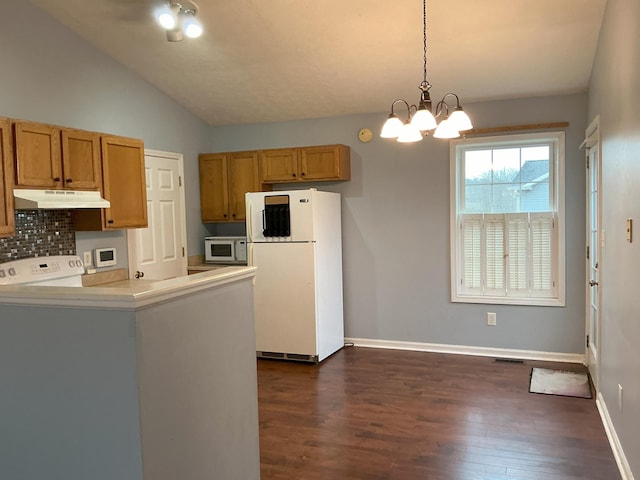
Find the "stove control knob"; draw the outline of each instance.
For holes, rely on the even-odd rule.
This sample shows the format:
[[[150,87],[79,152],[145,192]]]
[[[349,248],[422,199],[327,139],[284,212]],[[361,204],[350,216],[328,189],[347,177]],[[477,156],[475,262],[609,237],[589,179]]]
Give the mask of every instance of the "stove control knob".
[[[0,278],[5,278],[6,276],[5,270],[4,269],[0,269]]]
[[[8,271],[10,277],[11,276],[15,276],[16,274],[16,272],[14,268],[12,267],[10,267]]]

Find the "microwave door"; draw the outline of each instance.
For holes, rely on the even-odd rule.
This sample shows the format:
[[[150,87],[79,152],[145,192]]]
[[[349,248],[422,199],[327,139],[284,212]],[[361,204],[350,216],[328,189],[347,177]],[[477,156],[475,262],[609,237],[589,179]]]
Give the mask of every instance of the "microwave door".
[[[234,251],[234,242],[218,242],[214,241],[210,243],[209,242],[208,260],[213,261],[233,261],[235,256]]]

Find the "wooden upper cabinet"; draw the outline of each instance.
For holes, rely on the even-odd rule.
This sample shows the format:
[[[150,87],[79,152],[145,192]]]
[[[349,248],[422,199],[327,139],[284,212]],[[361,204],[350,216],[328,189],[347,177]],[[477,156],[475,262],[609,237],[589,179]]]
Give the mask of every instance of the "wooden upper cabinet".
[[[220,153],[199,154],[201,217],[203,222],[246,221],[245,193],[249,192],[266,191],[272,188],[271,184],[312,181],[350,180],[350,148],[344,145],[319,146]]]
[[[200,154],[199,160],[200,197],[201,203],[201,217],[203,222],[207,222],[228,221],[229,204],[228,203],[228,185],[227,162],[226,154]]]
[[[348,146],[342,145],[328,145],[326,146],[318,146],[282,149],[265,150],[261,152],[260,158],[262,173],[262,182],[267,183],[281,183],[315,181],[350,180],[350,150]]]
[[[101,190],[102,186],[100,139],[99,133],[69,129],[61,129],[62,160],[63,184],[65,188],[92,190]]]
[[[16,164],[16,185],[20,187],[42,187],[56,189],[100,190],[102,185],[100,147],[99,134],[92,132],[62,128],[50,125],[15,120],[14,125]]]
[[[201,211],[202,222],[242,221],[246,220],[245,196],[247,192],[259,191],[260,186],[258,171],[258,151],[210,154],[200,154],[199,159]]]
[[[14,181],[13,172],[13,155],[10,120],[5,118],[0,118],[0,237],[7,237],[15,235],[15,223],[13,203],[13,185]]]
[[[260,152],[261,171],[262,175],[262,181],[268,183],[286,182],[298,180],[298,149],[294,148],[289,148],[285,149],[278,149],[264,150]]]
[[[35,187],[62,188],[62,168],[60,142],[60,129],[50,125],[21,121],[15,121],[14,126],[14,139],[16,162],[16,185],[22,187]]]
[[[246,220],[246,212],[245,193],[260,191],[258,156],[258,152],[241,152],[228,154],[228,177],[229,213],[232,221],[242,221]]]
[[[104,229],[114,229],[147,227],[148,223],[147,217],[146,180],[144,153],[144,145],[141,140],[114,136],[103,136],[101,140],[104,197],[110,201],[110,207],[104,210]]]
[[[311,181],[322,180],[350,180],[350,148],[344,145],[330,145],[328,146],[321,146],[300,148],[299,159],[299,168],[301,180]]]

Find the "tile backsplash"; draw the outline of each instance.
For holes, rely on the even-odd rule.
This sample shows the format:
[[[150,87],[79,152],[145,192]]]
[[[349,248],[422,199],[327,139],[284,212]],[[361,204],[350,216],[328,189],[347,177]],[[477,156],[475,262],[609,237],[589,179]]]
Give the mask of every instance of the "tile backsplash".
[[[16,233],[14,237],[6,238],[0,238],[0,263],[28,257],[56,255],[71,255],[76,254],[76,244],[70,210],[17,210],[15,214]]]

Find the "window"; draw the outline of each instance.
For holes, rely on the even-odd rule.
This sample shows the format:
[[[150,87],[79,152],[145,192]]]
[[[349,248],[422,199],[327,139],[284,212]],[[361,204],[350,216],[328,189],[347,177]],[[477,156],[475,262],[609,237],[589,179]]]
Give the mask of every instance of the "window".
[[[534,305],[565,305],[564,268],[564,132],[518,135],[460,140],[451,142],[451,225],[452,301],[459,302]]]

